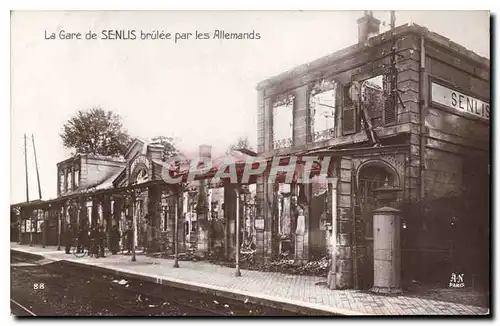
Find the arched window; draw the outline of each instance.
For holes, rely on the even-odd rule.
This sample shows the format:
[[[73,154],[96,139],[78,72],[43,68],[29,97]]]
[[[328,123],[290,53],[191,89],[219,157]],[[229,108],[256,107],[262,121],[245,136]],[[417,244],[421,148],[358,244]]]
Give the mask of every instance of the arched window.
[[[148,174],[146,170],[147,169],[141,169],[137,174],[137,175],[135,180],[137,184],[143,183],[147,181],[148,179]]]

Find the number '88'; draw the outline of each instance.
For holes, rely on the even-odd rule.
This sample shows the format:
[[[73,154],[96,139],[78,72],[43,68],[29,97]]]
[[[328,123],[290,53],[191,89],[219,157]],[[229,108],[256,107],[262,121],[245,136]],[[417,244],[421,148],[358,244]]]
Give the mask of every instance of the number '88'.
[[[44,283],[34,283],[33,285],[33,289],[37,290],[38,289],[44,289],[45,285],[44,287]]]

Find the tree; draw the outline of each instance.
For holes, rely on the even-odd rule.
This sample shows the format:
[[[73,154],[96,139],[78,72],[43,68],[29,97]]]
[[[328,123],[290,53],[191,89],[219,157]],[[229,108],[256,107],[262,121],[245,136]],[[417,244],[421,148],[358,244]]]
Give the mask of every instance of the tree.
[[[130,138],[127,132],[123,128],[121,121],[121,117],[111,111],[106,111],[101,108],[96,107],[86,111],[79,110],[76,115],[69,119],[63,126],[63,131],[60,135],[66,148],[74,148],[77,153],[84,153],[108,156],[123,155],[125,152],[130,142]]]
[[[232,151],[242,149],[253,151],[253,149],[250,144],[248,138],[249,137],[239,137],[236,143],[230,145],[227,151],[227,154]]]
[[[151,144],[154,145],[160,145],[164,146],[163,157],[164,160],[179,154],[178,150],[175,146],[175,141],[173,137],[160,136],[156,136],[151,139]]]

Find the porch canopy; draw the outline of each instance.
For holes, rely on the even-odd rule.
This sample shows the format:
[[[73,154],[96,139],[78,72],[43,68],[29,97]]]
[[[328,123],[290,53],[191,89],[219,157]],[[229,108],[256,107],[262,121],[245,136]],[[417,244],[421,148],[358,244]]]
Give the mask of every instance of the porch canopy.
[[[182,167],[171,165],[168,169],[164,164],[162,173],[169,173],[169,177],[174,180],[180,180],[185,183],[189,183],[193,181],[209,180],[213,180],[215,184],[223,185],[228,183],[247,184],[256,184],[257,178],[271,171],[275,157],[267,157],[259,156],[252,152],[244,150],[234,150],[231,154],[214,159],[206,167],[202,161],[196,166],[191,165]],[[295,181],[302,176],[305,161],[301,158],[310,151],[302,151],[279,156],[278,170],[276,173],[276,182],[284,182],[288,172],[287,166],[290,165],[292,156],[297,157],[295,164],[293,179]],[[321,162],[313,162],[311,170],[311,177],[319,174],[321,170]],[[236,180],[231,180],[231,174],[236,174]],[[247,170],[247,180],[243,180],[246,168]]]
[[[170,178],[175,179],[181,178],[182,182],[189,183],[193,181],[208,180],[213,180],[222,186],[235,181],[229,176],[232,168],[235,170],[238,184],[252,184],[256,183],[258,177],[271,171],[275,158],[279,158],[279,167],[282,169],[276,172],[275,182],[280,183],[284,183],[288,172],[286,168],[291,163],[291,157],[296,157],[293,179],[293,183],[300,179],[304,174],[305,157],[311,156],[319,158],[312,165],[311,172],[309,178],[319,176],[328,170],[322,171],[322,163],[326,157],[337,157],[399,151],[408,149],[408,145],[391,145],[342,148],[330,145],[311,149],[306,149],[268,157],[261,156],[251,151],[243,149],[233,151],[228,155],[211,160],[211,164],[205,167],[201,161],[196,167],[191,164],[182,166],[171,164],[167,169],[165,164],[162,168],[162,173],[169,173]],[[259,174],[250,174],[247,182],[242,182],[245,169],[253,171],[262,170]],[[215,178],[223,174],[220,180]],[[230,167],[231,163],[235,166]]]

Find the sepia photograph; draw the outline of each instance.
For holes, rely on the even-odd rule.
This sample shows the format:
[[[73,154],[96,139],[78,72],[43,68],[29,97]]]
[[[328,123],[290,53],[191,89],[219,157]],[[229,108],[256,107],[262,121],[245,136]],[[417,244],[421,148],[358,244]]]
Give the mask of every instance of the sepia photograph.
[[[492,317],[491,224],[490,36],[492,19],[490,11],[356,10],[199,11],[149,10],[11,10],[10,17],[10,314],[17,320],[32,317],[310,317]]]

